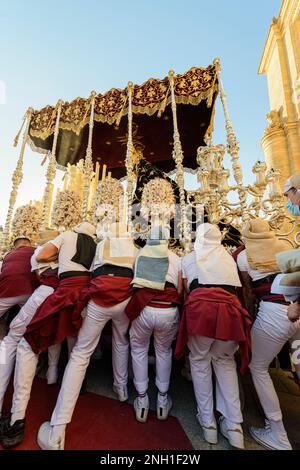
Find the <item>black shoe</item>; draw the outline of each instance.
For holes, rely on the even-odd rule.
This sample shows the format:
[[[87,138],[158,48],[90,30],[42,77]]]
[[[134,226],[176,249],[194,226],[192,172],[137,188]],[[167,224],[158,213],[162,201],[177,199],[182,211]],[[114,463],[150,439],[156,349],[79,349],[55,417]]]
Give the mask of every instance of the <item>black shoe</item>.
[[[7,415],[0,417],[0,442],[2,442],[2,439],[10,423],[11,417],[10,413],[9,415]]]
[[[7,447],[7,448],[16,446],[22,442],[24,438],[25,428],[25,417],[24,419],[18,420],[12,425],[10,425],[10,421],[6,421],[6,424],[4,424],[2,432],[2,443],[3,447]]]

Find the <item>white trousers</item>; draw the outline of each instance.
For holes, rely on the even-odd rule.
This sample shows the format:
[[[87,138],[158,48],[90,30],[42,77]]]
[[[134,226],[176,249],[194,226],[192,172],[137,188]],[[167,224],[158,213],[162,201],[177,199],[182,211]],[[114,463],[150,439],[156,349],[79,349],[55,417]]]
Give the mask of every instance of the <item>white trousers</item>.
[[[148,353],[151,335],[154,334],[154,343],[156,362],[156,386],[161,393],[167,393],[169,386],[172,364],[172,351],[171,346],[178,330],[179,314],[177,308],[155,308],[147,306],[143,310],[139,316],[132,323],[130,331],[130,341],[135,388],[139,394],[145,393],[148,388]]]
[[[14,392],[12,402],[12,410],[11,408],[12,417],[11,421],[14,422],[17,420],[25,418],[27,408],[30,397],[33,382],[35,375],[38,362],[39,354],[35,354],[27,341],[23,337],[20,341],[17,348],[16,361],[14,377]],[[51,366],[58,362],[61,348],[61,344],[57,343],[48,348],[48,363],[49,361]],[[71,347],[74,341],[73,336],[68,347]]]
[[[129,320],[124,311],[130,299],[127,300],[112,307],[107,308],[96,305],[93,301],[90,301],[87,308],[87,314],[78,335],[78,339],[73,349],[67,366],[64,375],[63,380],[57,402],[51,418],[51,425],[58,425],[70,423],[83,380],[92,355],[99,341],[103,328],[108,321],[112,319],[112,356],[114,383],[117,387],[127,385],[128,375],[128,365],[129,343],[127,336],[127,332],[129,324]]]
[[[243,420],[241,410],[236,363],[234,357],[235,352],[238,348],[238,344],[234,341],[225,341],[215,340],[207,337],[195,335],[190,335],[188,341],[188,347],[190,351],[189,358],[190,360],[191,372],[198,411],[203,422],[207,423],[211,423],[215,422],[214,412],[213,395],[212,366],[214,370],[216,379],[216,408],[227,419],[234,423],[242,423]]]
[[[287,316],[287,306],[275,303],[261,301],[256,319],[251,330],[252,344],[252,358],[249,366],[251,371],[253,381],[259,398],[265,414],[268,419],[277,420],[282,420],[282,415],[278,398],[268,370],[270,364],[288,340],[292,344],[294,340],[300,340],[300,321],[294,323],[290,322]],[[300,365],[295,365],[298,377],[300,378]]]
[[[12,307],[17,305],[22,306],[26,303],[30,295],[23,295],[19,296],[6,298],[0,298],[0,318]]]
[[[50,294],[52,294],[54,290],[52,287],[41,285],[32,294],[11,323],[9,331],[2,341],[0,346],[1,350],[0,355],[0,413],[1,415],[2,406],[5,393],[14,367],[17,348],[18,344],[25,332],[27,326],[30,322],[38,308]]]

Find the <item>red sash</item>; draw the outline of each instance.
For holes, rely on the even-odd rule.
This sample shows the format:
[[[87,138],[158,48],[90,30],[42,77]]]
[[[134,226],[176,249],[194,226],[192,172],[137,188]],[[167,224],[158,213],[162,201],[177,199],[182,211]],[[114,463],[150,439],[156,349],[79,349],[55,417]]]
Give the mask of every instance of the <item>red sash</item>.
[[[225,341],[232,340],[239,342],[242,355],[241,373],[245,372],[249,364],[251,351],[251,345],[250,328],[252,323],[252,319],[246,310],[242,308],[237,296],[233,295],[221,288],[197,288],[191,292],[185,302],[176,345],[175,356],[178,358],[183,355],[189,336],[194,335],[202,336]]]
[[[90,280],[90,276],[75,276],[61,280],[58,287],[53,294],[50,295],[37,310],[33,318],[28,326],[24,336],[34,352],[37,353],[44,351],[53,344],[62,342],[68,336],[76,336],[82,324],[82,318],[81,314],[82,310],[85,306],[80,296],[82,290],[88,286]]]
[[[172,287],[166,287],[163,291],[155,289],[145,288],[137,288],[134,293],[131,299],[126,307],[125,312],[129,319],[132,321],[138,317],[142,311],[150,302],[154,304],[159,301],[164,302],[175,304],[179,306],[181,303],[176,288]],[[170,308],[170,305],[165,305],[157,303],[155,307],[160,308]]]
[[[45,285],[51,287],[55,290],[59,285],[59,281],[58,274],[56,273],[48,273],[44,274],[42,273],[40,277],[40,283],[41,285]]]
[[[0,277],[0,298],[16,297],[23,295],[31,295],[38,285],[37,279],[35,273],[31,271],[31,258],[35,250],[33,247],[29,247],[21,247],[8,253],[5,257],[3,261]]]
[[[132,295],[133,291],[131,284],[132,279],[128,277],[111,276],[107,275],[98,276],[91,280],[89,289],[88,290],[88,297],[99,306],[107,307],[111,307],[124,301],[128,299]]]

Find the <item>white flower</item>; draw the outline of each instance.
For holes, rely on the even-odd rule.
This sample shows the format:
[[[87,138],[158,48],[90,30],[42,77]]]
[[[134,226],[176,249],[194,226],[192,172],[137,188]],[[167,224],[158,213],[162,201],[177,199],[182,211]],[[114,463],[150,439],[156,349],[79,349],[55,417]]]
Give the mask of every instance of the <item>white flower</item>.
[[[81,222],[82,220],[83,202],[81,197],[73,191],[64,190],[58,193],[52,211],[52,215],[51,219],[53,228],[60,229],[69,230],[73,228]]]
[[[173,217],[175,212],[175,199],[171,183],[161,178],[154,178],[147,183],[144,187],[142,195],[141,204],[141,214],[144,218],[148,218],[150,216],[156,216],[163,215]]]
[[[124,192],[123,188],[121,184],[117,179],[112,178],[110,179],[106,179],[103,181],[99,181],[96,194],[93,204],[91,219],[92,223],[96,226],[104,220],[109,221],[115,221],[119,220],[120,216],[120,212],[123,208],[124,196]]]
[[[33,205],[29,204],[18,207],[16,210],[12,224],[12,240],[19,236],[25,236],[29,237],[33,241],[35,239],[41,223],[41,204],[37,203],[39,204]]]

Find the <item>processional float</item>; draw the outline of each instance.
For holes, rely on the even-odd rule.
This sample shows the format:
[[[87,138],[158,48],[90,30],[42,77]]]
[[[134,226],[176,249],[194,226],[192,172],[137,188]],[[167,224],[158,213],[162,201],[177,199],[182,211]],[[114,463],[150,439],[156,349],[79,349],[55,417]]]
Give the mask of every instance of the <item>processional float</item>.
[[[151,221],[168,217],[172,222],[174,248],[189,252],[195,225],[204,220],[219,224],[228,245],[238,245],[241,228],[248,219],[259,216],[269,220],[271,226],[293,245],[300,245],[299,232],[291,236],[295,230],[296,220],[286,214],[284,200],[280,185],[280,173],[275,169],[267,169],[265,162],[256,161],[252,169],[256,179],[252,185],[244,185],[239,154],[239,147],[228,111],[226,94],[222,85],[220,59],[215,59],[212,65],[205,68],[193,68],[181,75],[172,71],[162,80],[151,78],[140,86],[129,82],[127,88],[122,90],[113,88],[103,95],[92,91],[88,99],[78,98],[70,102],[59,100],[55,106],[48,105],[40,110],[28,109],[15,140],[16,146],[25,125],[18,163],[12,177],[12,187],[4,232],[2,252],[8,248],[12,238],[22,232],[34,237],[37,230],[52,226],[59,229],[68,229],[83,220],[90,220],[97,224],[114,219],[122,219],[127,222],[132,233],[141,240],[146,237]],[[30,145],[33,150],[45,154],[44,162],[47,162],[46,183],[43,199],[40,204],[22,206],[14,212],[18,189],[23,177],[22,169],[26,143]],[[215,145],[212,141],[215,106],[219,94],[221,100],[225,121],[227,145]],[[196,173],[200,187],[188,192],[185,187],[185,172]],[[65,171],[63,189],[57,193],[54,201],[54,180],[57,168]],[[224,168],[224,157],[227,151],[233,168]],[[235,183],[228,183],[231,175]],[[133,215],[133,207],[138,208]]]

